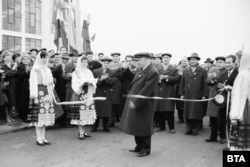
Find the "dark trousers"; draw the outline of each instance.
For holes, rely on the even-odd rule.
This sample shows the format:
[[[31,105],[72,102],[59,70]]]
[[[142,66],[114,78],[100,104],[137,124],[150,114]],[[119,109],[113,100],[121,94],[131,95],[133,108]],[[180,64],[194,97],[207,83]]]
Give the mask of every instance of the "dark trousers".
[[[211,126],[211,134],[210,138],[214,140],[217,140],[217,136],[218,128],[217,124],[218,120],[217,117],[210,117],[210,121],[211,125],[210,128]]]
[[[109,118],[110,117],[97,117],[97,118],[94,124],[94,128],[97,129],[99,126],[99,122],[101,118],[103,121],[103,127],[104,129],[108,128],[109,124],[108,126]]]
[[[119,104],[113,104],[112,107],[112,115],[110,119],[110,124],[114,124],[117,120],[117,122],[120,121],[120,108]]]
[[[136,148],[134,149],[138,149],[140,151],[150,151],[151,147],[151,136],[142,136],[144,137],[140,136],[135,136],[135,138]]]
[[[180,110],[176,110],[178,111],[178,115],[179,121],[183,121],[182,122],[184,121],[183,114],[183,110],[181,108]]]
[[[220,132],[220,138],[222,139],[226,139],[226,123],[227,125],[226,118],[226,108],[224,107],[222,108],[220,108],[218,118],[218,123],[217,121],[218,125],[218,128]]]
[[[197,132],[198,133],[200,129],[200,127],[201,121],[196,119],[186,119],[186,123],[187,131],[192,132]]]
[[[169,128],[171,130],[175,128],[174,123],[174,112],[170,111],[163,112],[159,111],[158,111],[156,112],[155,113],[156,117],[156,121],[159,123],[159,127],[162,129],[166,129],[165,124],[165,118],[167,119]]]

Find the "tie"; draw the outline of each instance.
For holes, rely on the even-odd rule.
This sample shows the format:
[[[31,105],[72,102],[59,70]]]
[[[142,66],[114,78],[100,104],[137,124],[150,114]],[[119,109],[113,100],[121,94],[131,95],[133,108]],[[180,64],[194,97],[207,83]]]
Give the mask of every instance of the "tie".
[[[233,71],[228,71],[228,78],[229,78],[232,72]]]

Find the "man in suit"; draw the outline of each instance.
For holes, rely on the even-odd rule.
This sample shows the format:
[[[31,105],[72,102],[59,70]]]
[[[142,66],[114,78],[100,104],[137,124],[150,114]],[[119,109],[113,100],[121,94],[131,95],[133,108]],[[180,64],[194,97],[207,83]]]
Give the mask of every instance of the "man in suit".
[[[183,75],[181,79],[180,88],[180,92],[181,98],[188,99],[195,99],[199,100],[204,99],[209,96],[208,95],[208,86],[206,81],[207,77],[207,72],[203,68],[199,66],[198,62],[200,58],[197,53],[193,53],[188,59],[190,64],[190,67],[183,71]],[[198,133],[200,129],[200,125],[205,112],[204,102],[191,102],[187,101],[185,102],[184,103],[184,117],[186,120],[186,126],[187,130],[185,134],[187,135],[191,135],[195,136],[199,134]]]
[[[78,56],[78,54],[70,54],[71,59],[72,61],[70,63],[66,64],[62,74],[62,80],[63,78],[66,82],[66,94],[65,101],[71,101],[72,96],[73,92],[71,84],[72,74],[76,67]],[[67,116],[68,118],[69,111],[70,113],[70,109],[69,105],[67,105],[63,108],[65,109],[65,113]],[[67,118],[67,122],[66,127],[72,127],[69,124],[69,119]]]
[[[139,157],[146,156],[150,154],[151,146],[151,137],[153,133],[153,127],[154,105],[154,100],[152,99],[131,98],[127,98],[122,117],[120,125],[121,130],[126,133],[135,136],[136,147],[128,151],[133,152],[137,152]],[[135,60],[137,60],[137,66],[142,69],[137,72],[133,79],[131,83],[131,88],[129,94],[132,95],[139,95],[146,96],[150,97],[155,96],[155,91],[159,79],[159,75],[157,71],[150,62],[151,57],[151,53],[139,53],[134,55]]]
[[[227,91],[231,91],[230,88],[232,88],[236,77],[238,74],[238,70],[236,67],[236,58],[234,55],[230,55],[228,56],[227,56],[225,61],[226,67],[226,71],[221,74],[218,80],[218,84],[217,85],[218,89],[222,89],[226,87],[225,86],[230,89]],[[228,106],[226,106],[219,108],[218,123],[220,134],[220,143],[222,144],[226,143],[226,130],[227,118],[229,120],[226,115],[227,107]],[[230,109],[227,110],[230,111]],[[230,124],[229,122],[227,123]]]
[[[113,90],[113,86],[116,82],[116,78],[114,78],[114,71],[108,68],[109,67],[109,63],[113,60],[109,59],[111,58],[105,57],[102,60],[102,68],[96,69],[93,72],[94,75],[97,79],[98,77],[97,87],[95,96],[100,97],[106,97],[106,100],[102,101],[96,101],[95,103],[96,107],[97,119],[93,127],[92,128],[92,132],[93,132],[97,131],[99,124],[100,117],[103,121],[103,130],[106,132],[110,132],[108,121],[112,114],[112,100]]]
[[[66,87],[67,81],[64,77],[63,79],[63,72],[64,74],[66,64],[68,64],[69,59],[69,55],[68,53],[64,53],[61,58],[62,59],[61,63],[54,68],[52,72],[53,74],[53,76],[56,80],[55,85],[55,89],[58,96],[61,102],[65,101],[66,97]],[[64,113],[61,117],[57,119],[57,122],[63,126],[67,127],[67,116],[66,112],[64,112]],[[64,111],[65,111],[65,110],[65,106],[62,106]]]
[[[162,53],[162,60],[163,70],[160,71],[160,77],[158,83],[157,96],[165,98],[172,97],[173,99],[176,95],[175,94],[175,84],[179,82],[180,78],[179,79],[178,71],[176,68],[169,64],[171,60],[172,55],[168,53],[164,53],[163,55]],[[156,131],[163,131],[166,129],[165,126],[165,118],[167,118],[169,129],[171,134],[175,133],[174,121],[175,101],[171,100],[157,100],[155,106],[155,111],[157,122],[159,122],[159,129]]]

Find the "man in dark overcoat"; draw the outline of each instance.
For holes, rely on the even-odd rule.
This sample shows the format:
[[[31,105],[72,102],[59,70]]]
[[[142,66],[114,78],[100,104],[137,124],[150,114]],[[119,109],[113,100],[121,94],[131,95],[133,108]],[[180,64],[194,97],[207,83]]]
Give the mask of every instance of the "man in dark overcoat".
[[[158,83],[157,96],[165,98],[171,97],[172,98],[176,97],[175,92],[176,94],[175,87],[176,89],[175,84],[179,82],[180,78],[179,77],[177,68],[176,68],[169,64],[171,59],[172,55],[168,53],[164,53],[163,55],[162,53],[162,62],[163,70],[160,71],[160,77]],[[175,133],[174,121],[175,101],[171,100],[157,100],[155,106],[155,111],[157,122],[159,122],[159,129],[156,131],[162,131],[166,129],[165,126],[165,118],[167,118],[169,129],[171,134]]]
[[[63,78],[66,82],[66,94],[65,101],[71,101],[72,96],[73,92],[73,90],[71,84],[72,74],[76,67],[77,60],[78,58],[78,54],[70,54],[71,60],[71,62],[65,65],[65,67],[62,74],[62,80]],[[69,118],[68,119],[70,112],[70,107],[69,105],[65,105],[64,110],[65,108],[65,116],[67,120],[66,127],[71,127]]]
[[[151,144],[151,137],[153,133],[153,127],[154,105],[154,100],[152,99],[130,98],[127,98],[123,113],[121,120],[120,127],[122,131],[128,134],[135,136],[136,147],[128,151],[133,152],[138,152],[138,157],[146,156],[150,154]],[[137,53],[134,57],[137,61],[137,68],[141,68],[141,70],[137,72],[133,79],[131,83],[131,87],[129,95],[139,95],[146,96],[150,97],[155,96],[155,92],[157,84],[159,79],[159,75],[157,71],[150,62],[151,57],[151,53]]]
[[[222,89],[226,87],[225,86],[233,88],[234,81],[238,74],[238,68],[236,68],[236,58],[234,55],[230,55],[228,56],[227,56],[225,61],[226,65],[226,71],[221,74],[218,80],[218,84],[217,85],[218,89]],[[227,106],[226,106],[219,108],[218,122],[218,126],[220,133],[220,143],[222,144],[226,143],[226,125],[227,123],[230,124],[230,121],[226,116]],[[229,122],[227,122],[227,118],[228,120]],[[230,109],[227,110],[230,111]],[[230,89],[229,91],[231,91]]]
[[[180,88],[180,92],[181,98],[188,99],[194,99],[199,100],[204,99],[209,96],[208,95],[208,86],[206,81],[207,77],[207,72],[203,68],[199,66],[198,62],[200,58],[197,53],[193,53],[188,59],[190,64],[190,68],[188,68],[183,72],[183,76],[181,80]],[[184,103],[184,117],[186,120],[186,126],[187,130],[185,134],[188,135],[192,134],[193,136],[198,135],[200,128],[201,121],[204,115],[205,111],[204,102],[193,102],[187,101],[185,102]]]
[[[208,70],[208,75],[207,82],[210,88],[209,91],[209,98],[213,98],[216,94],[218,90],[217,85],[218,83],[218,79],[221,74],[222,73],[226,70],[225,67],[225,57],[220,56],[215,58],[216,62],[216,63],[215,67],[210,68],[209,72]],[[208,103],[207,110],[207,115],[210,116],[210,120],[211,134],[209,138],[204,141],[208,142],[216,142],[217,140],[217,132],[218,130],[217,121],[219,113],[219,106],[214,103],[213,101],[209,101]]]
[[[115,72],[109,68],[109,63],[113,60],[109,59],[111,58],[105,57],[101,60],[102,62],[102,68],[96,69],[93,72],[94,75],[97,79],[98,77],[97,87],[95,95],[97,97],[106,97],[106,100],[102,101],[97,101],[95,102],[97,117],[97,119],[95,123],[92,128],[92,132],[93,132],[97,131],[98,125],[99,127],[99,123],[100,117],[103,121],[103,130],[107,132],[110,132],[109,125],[109,118],[111,117],[112,113],[112,103],[113,87],[116,82],[116,77],[115,79],[114,74]]]

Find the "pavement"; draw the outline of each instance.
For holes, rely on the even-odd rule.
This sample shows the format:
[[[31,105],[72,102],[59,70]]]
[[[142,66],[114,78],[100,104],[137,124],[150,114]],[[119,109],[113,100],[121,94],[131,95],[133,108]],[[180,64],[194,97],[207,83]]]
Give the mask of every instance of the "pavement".
[[[78,139],[78,127],[70,128],[53,127],[46,130],[46,137],[53,145],[43,147],[36,145],[36,137],[34,128],[30,129],[27,125],[21,123],[17,130],[14,125],[3,125],[9,130],[4,132],[4,135],[0,135],[0,152],[1,166],[16,167],[76,167],[80,166],[97,167],[167,167],[222,167],[222,151],[226,144],[214,143],[206,143],[205,140],[210,134],[210,129],[208,125],[209,120],[207,116],[204,121],[204,129],[196,136],[184,135],[186,128],[185,124],[176,124],[176,134],[171,134],[168,130],[160,132],[155,132],[152,138],[152,147],[150,156],[139,158],[136,153],[131,153],[127,150],[135,146],[134,137],[121,132],[118,127],[120,123],[116,123],[116,127],[112,128],[110,133],[104,132],[101,126],[96,133],[91,133],[92,137],[81,140]],[[86,127],[86,131],[90,132],[90,127]],[[7,133],[11,131],[15,133]],[[27,130],[20,131],[20,130],[25,129]]]
[[[11,123],[6,123],[6,121],[2,120],[0,120],[0,135],[6,134],[9,133],[23,130],[28,129],[33,127],[31,126],[27,123],[26,123],[21,120],[17,118],[16,117],[16,121]]]

